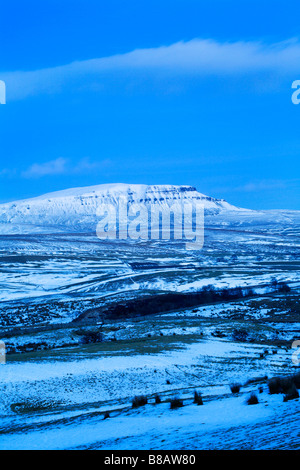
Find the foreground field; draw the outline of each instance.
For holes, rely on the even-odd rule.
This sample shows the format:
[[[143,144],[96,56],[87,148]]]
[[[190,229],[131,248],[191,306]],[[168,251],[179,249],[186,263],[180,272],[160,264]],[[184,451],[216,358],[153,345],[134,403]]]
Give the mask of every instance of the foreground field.
[[[210,232],[202,252],[187,252],[179,245],[101,243],[89,235],[4,237],[0,240],[1,250],[2,301],[0,305],[1,339],[5,342],[7,350],[6,364],[0,365],[0,449],[79,449],[161,449],[300,448],[300,438],[297,426],[300,409],[299,397],[284,403],[283,394],[269,395],[267,382],[269,377],[291,375],[299,369],[293,359],[293,341],[300,339],[299,264],[298,232],[288,233],[267,232],[259,235],[252,232],[238,232],[233,236],[225,230],[221,233]],[[188,308],[171,308],[157,312],[117,318],[106,316],[104,312],[140,299],[149,299],[161,294],[194,293],[210,285],[218,292],[241,287],[241,298],[204,303]],[[146,397],[147,405],[132,409],[133,398],[141,395]],[[203,406],[193,404],[194,390],[202,394]],[[169,402],[176,397],[182,400],[183,407],[171,409]],[[248,405],[247,400],[254,391],[259,404]],[[242,386],[236,396],[229,387],[235,382]],[[83,312],[103,312],[97,317],[83,316]],[[161,403],[155,403],[158,395]]]
[[[300,410],[298,399],[283,404],[283,395],[268,395],[267,377],[292,374],[297,368],[292,361],[293,350],[288,345],[296,325],[291,321],[285,339],[276,338],[276,329],[282,321],[280,313],[275,323],[273,317],[258,322],[226,318],[226,313],[242,308],[250,310],[251,301],[203,308],[198,311],[189,311],[175,315],[148,317],[132,322],[122,322],[119,340],[24,354],[8,355],[6,365],[1,368],[1,448],[91,448],[124,449],[137,448],[178,449],[239,447],[276,448],[280,439],[280,448],[300,447],[300,439],[295,438],[292,445],[283,423],[289,421],[290,433],[297,422],[295,417]],[[140,395],[148,396],[148,404],[138,410],[132,409],[132,398]],[[249,428],[265,429],[267,435],[255,443],[255,433],[249,441]],[[177,396],[183,400],[184,407],[177,410],[170,410],[170,400]],[[204,405],[200,407],[192,403],[195,389],[202,393]],[[246,401],[252,391],[257,393],[259,405],[247,406]],[[283,420],[279,433],[269,435],[270,426],[277,420]],[[240,392],[236,397],[231,394],[230,385],[235,382],[242,384]],[[237,334],[242,332],[253,336],[239,342]],[[224,317],[214,318],[213,314],[219,307]],[[155,404],[155,395],[160,397],[162,404]],[[106,411],[111,418],[104,419]],[[224,432],[228,440],[221,438]]]

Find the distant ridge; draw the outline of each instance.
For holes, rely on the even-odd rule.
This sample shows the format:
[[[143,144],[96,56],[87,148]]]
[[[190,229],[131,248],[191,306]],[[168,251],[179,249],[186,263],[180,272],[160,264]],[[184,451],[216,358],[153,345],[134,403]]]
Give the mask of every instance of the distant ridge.
[[[235,225],[254,223],[267,223],[293,220],[299,217],[300,211],[254,211],[233,206],[223,199],[218,199],[202,194],[194,187],[186,185],[179,186],[171,185],[150,185],[117,183],[67,189],[42,195],[34,198],[7,203],[0,205],[0,234],[46,233],[61,232],[76,232],[95,231],[97,220],[96,210],[103,203],[116,204],[120,198],[132,202],[148,204],[158,204],[162,212],[175,202],[181,204],[188,201],[201,201],[204,206],[207,223],[221,226],[234,224]]]

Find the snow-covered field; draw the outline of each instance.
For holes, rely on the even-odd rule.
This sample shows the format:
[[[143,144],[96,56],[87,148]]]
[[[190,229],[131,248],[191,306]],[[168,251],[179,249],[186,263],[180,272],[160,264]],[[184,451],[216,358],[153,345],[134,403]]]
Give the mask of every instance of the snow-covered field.
[[[59,193],[0,207],[1,230],[0,243],[0,337],[7,349],[6,364],[0,364],[0,449],[7,449],[243,449],[295,449],[300,447],[299,426],[300,402],[298,398],[283,403],[283,394],[269,395],[267,379],[276,375],[285,376],[298,371],[298,367],[292,360],[294,340],[300,339],[300,307],[299,296],[300,272],[299,213],[283,211],[258,212],[242,210],[200,194],[195,190],[166,187],[150,191],[146,186],[136,189],[138,198],[178,197],[186,192],[204,200],[207,212],[204,249],[188,252],[183,242],[99,240],[93,232],[83,233],[97,199],[111,197],[110,191],[125,190],[117,186]],[[129,306],[131,302],[173,294],[190,296],[211,285],[215,292],[223,292],[223,298],[180,308],[172,304],[164,309],[124,317],[106,315],[113,306]],[[147,396],[148,403],[140,408],[132,408],[132,400],[139,395]],[[240,298],[226,299],[226,291],[235,288],[243,288]],[[170,400],[175,397],[182,399],[184,407],[170,410]],[[192,403],[195,389],[203,395],[203,407]],[[259,403],[255,405],[246,404],[251,392],[256,392]],[[230,385],[237,382],[242,385],[238,395],[231,394]],[[94,317],[84,317],[85,312],[95,312]],[[65,222],[69,233],[60,233]],[[160,396],[161,404],[155,404],[155,395]],[[49,233],[49,227],[55,227],[55,233]]]
[[[211,338],[200,339],[198,334],[189,335],[190,345],[181,340],[174,342],[166,352],[163,341],[154,353],[143,351],[143,344],[132,343],[132,351],[120,345],[110,352],[92,347],[76,351],[63,351],[55,357],[42,355],[38,359],[33,356],[10,362],[1,368],[1,430],[0,449],[7,449],[55,449],[88,448],[123,449],[149,448],[166,449],[228,448],[235,447],[239,441],[243,447],[273,448],[272,435],[278,440],[278,434],[274,433],[260,442],[248,435],[247,427],[266,426],[270,430],[272,421],[280,419],[281,414],[295,418],[300,409],[299,400],[283,403],[282,396],[268,395],[265,376],[294,370],[291,360],[291,352],[281,349],[274,355],[272,346],[264,358],[259,358],[265,346]],[[130,408],[133,396],[142,394],[148,396],[148,404],[137,410]],[[170,410],[169,399],[179,395],[184,401],[184,407],[178,410]],[[204,406],[193,405],[193,390],[202,392]],[[229,387],[232,382],[238,382],[243,385],[237,397],[232,395]],[[254,406],[247,405],[246,401],[252,391],[257,393],[259,404]],[[291,445],[287,434],[279,445],[285,449]],[[228,430],[243,427],[243,434],[231,435]],[[163,403],[155,405],[154,398],[158,393]],[[107,410],[111,416],[104,421],[104,414]],[[228,433],[225,441],[221,439],[222,432]],[[281,431],[287,432],[287,421]],[[263,391],[259,394],[258,387],[262,386]],[[246,383],[251,378],[254,383]],[[216,435],[216,441],[210,438]]]

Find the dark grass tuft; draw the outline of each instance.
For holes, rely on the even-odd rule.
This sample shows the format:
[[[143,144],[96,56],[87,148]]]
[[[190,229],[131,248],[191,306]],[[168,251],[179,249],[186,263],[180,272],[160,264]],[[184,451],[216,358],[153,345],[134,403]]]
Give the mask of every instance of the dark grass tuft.
[[[143,396],[135,396],[132,402],[132,408],[137,408],[145,405],[149,402],[148,401],[147,397]]]
[[[299,389],[300,389],[300,372],[299,372],[293,375],[293,381],[295,385],[296,388]]]
[[[233,394],[238,394],[240,390],[241,386],[241,385],[237,383],[232,383],[234,384],[230,384],[230,389]]]
[[[295,399],[299,398],[299,393],[294,383],[284,396],[283,400],[284,402]]]
[[[171,398],[170,404],[170,408],[172,409],[176,409],[184,406],[183,404],[183,400],[182,400],[177,397],[176,397],[172,399]]]
[[[288,392],[294,384],[293,376],[289,376],[291,377],[275,377],[271,378],[268,382],[269,393],[271,394],[288,393]]]
[[[203,401],[202,398],[201,393],[200,393],[196,391],[194,393],[194,403],[198,405],[203,405]]]
[[[247,400],[247,404],[250,405],[254,405],[259,403],[258,399],[255,393],[251,393],[250,397]]]

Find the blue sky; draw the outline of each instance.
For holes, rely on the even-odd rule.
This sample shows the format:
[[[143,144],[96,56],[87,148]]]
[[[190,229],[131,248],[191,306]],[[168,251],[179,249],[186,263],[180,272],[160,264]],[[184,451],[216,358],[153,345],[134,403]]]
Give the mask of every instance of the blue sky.
[[[188,184],[196,186],[200,192],[225,199],[238,206],[259,209],[299,209],[300,106],[291,103],[292,82],[300,77],[300,5],[297,1],[215,0],[106,1],[74,0],[13,1],[2,3],[0,35],[1,45],[0,78],[7,83],[7,105],[0,105],[1,160],[0,165],[0,202],[36,196],[43,193],[73,187],[115,182],[154,184]]]

